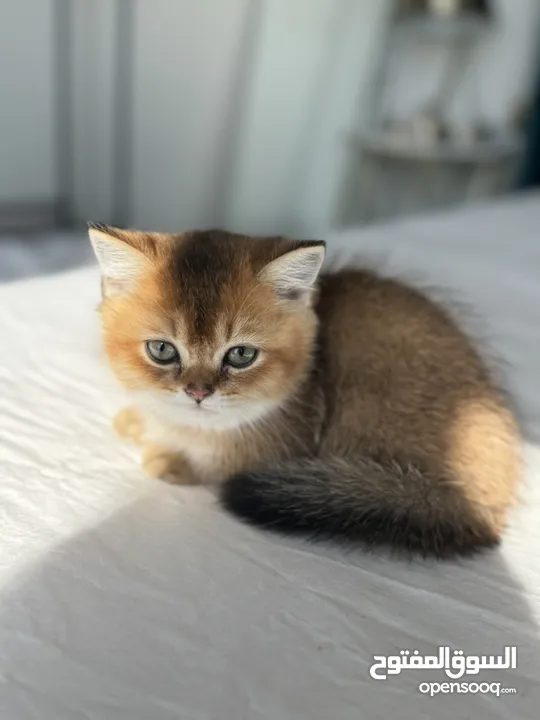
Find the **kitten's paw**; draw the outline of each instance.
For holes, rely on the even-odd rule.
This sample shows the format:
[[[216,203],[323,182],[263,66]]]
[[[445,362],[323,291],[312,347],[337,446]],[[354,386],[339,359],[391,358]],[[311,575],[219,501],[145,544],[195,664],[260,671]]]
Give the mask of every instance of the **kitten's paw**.
[[[142,468],[145,474],[150,477],[160,479],[171,484],[193,485],[199,482],[188,460],[181,454],[156,446],[148,446],[143,450],[142,461]]]
[[[129,407],[120,411],[115,417],[113,421],[113,427],[118,436],[136,444],[141,444],[143,439],[144,431],[144,423],[140,414],[135,408]]]

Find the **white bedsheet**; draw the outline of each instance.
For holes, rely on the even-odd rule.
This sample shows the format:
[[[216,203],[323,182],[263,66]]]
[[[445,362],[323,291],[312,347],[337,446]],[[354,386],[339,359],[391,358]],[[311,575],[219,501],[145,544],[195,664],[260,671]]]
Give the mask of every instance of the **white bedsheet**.
[[[507,362],[509,383],[521,406],[528,439],[526,488],[502,547],[493,553],[462,563],[406,563],[262,534],[223,514],[210,493],[202,488],[174,488],[142,478],[134,451],[120,445],[109,430],[109,420],[120,398],[100,355],[95,308],[100,290],[95,268],[0,285],[0,720],[331,720],[406,718],[537,718],[540,686],[540,200],[539,196],[342,235],[338,243],[389,259],[389,269],[420,271],[427,281],[450,288],[488,320],[491,343]],[[419,683],[450,681],[441,670],[405,670],[385,681],[374,681],[368,672],[375,655],[393,655],[403,648],[433,655],[444,644],[470,655],[501,654],[505,645],[518,647],[516,670],[486,670],[458,682],[497,682],[517,690],[516,694],[451,694],[429,697],[418,690]]]

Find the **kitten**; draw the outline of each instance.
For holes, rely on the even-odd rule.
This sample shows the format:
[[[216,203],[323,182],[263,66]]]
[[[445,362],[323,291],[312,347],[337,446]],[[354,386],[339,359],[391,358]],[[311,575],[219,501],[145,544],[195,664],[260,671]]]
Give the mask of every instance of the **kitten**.
[[[520,476],[520,439],[516,421],[476,350],[446,312],[418,291],[369,271],[348,269],[318,277],[326,250],[323,242],[301,242],[280,238],[253,238],[216,231],[163,235],[90,225],[90,236],[102,270],[103,299],[101,309],[104,344],[113,371],[131,395],[133,406],[116,416],[117,431],[141,445],[145,472],[178,483],[221,482],[222,504],[241,518],[265,528],[389,547],[440,557],[471,553],[499,542]]]

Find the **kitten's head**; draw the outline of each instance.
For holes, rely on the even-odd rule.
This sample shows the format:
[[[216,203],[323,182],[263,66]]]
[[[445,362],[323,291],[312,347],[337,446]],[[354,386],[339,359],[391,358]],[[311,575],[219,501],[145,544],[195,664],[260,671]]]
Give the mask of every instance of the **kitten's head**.
[[[294,393],[310,367],[318,324],[312,305],[316,280],[324,258],[325,243],[292,241],[282,238],[252,238],[218,231],[185,233],[174,235],[119,230],[100,225],[90,225],[90,237],[102,270],[102,297],[101,312],[105,348],[112,368],[121,383],[140,401],[148,404],[155,414],[165,416],[177,423],[219,429],[229,428],[253,422],[286,401]]]

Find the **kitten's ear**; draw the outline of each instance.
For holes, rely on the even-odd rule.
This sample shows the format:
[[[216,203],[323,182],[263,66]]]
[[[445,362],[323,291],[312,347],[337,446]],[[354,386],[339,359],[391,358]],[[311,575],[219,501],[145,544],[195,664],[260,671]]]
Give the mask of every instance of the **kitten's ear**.
[[[272,283],[279,297],[283,299],[309,301],[313,289],[325,257],[325,243],[321,241],[315,241],[309,244],[303,244],[296,248],[291,250],[265,266],[259,275],[259,280]]]
[[[148,266],[150,259],[155,253],[155,247],[153,237],[143,233],[118,229],[95,223],[88,223],[89,236],[101,269],[102,277],[102,292],[105,297],[113,297],[128,291]]]

